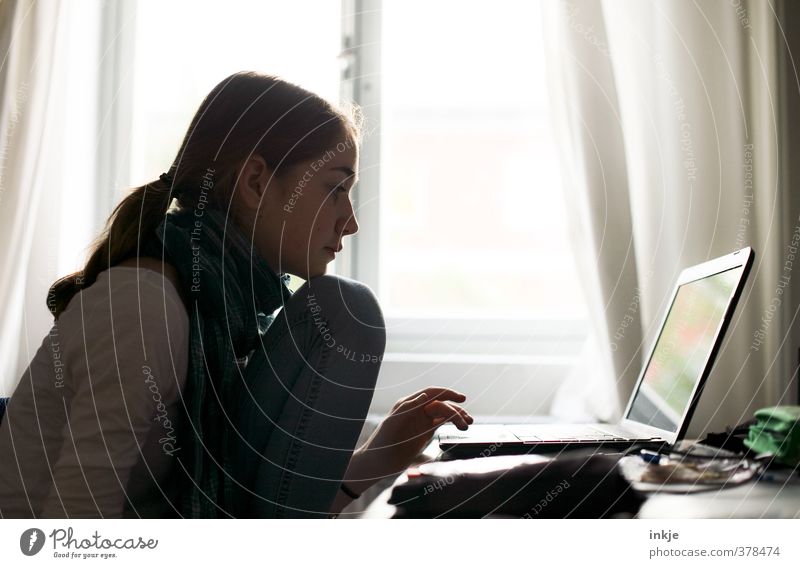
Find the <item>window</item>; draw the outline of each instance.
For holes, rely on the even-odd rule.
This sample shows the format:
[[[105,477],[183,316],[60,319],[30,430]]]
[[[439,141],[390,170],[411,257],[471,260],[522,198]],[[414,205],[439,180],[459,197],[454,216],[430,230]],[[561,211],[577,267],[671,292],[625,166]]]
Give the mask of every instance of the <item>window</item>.
[[[587,314],[570,246],[555,143],[549,119],[540,2],[516,0],[499,5],[477,0],[406,1],[354,0],[345,3],[343,18],[347,62],[343,74],[343,89],[364,107],[369,132],[361,152],[361,181],[355,193],[361,230],[350,258],[350,274],[376,289],[387,317],[388,344],[381,381],[393,393],[375,393],[388,403],[392,398],[429,384],[448,384],[485,396],[485,403],[471,406],[479,412],[530,413],[534,399],[539,413],[547,413],[549,397],[573,364],[585,338]],[[516,391],[528,399],[510,404],[502,399]],[[498,380],[503,384],[503,397],[487,394]]]
[[[583,309],[574,299],[580,295],[568,245],[565,211],[554,144],[549,124],[538,4],[528,0],[492,5],[484,1],[441,1],[432,3],[418,0],[400,3],[385,2],[383,6],[381,88],[381,186],[379,288],[386,312],[391,316],[410,315],[448,317],[504,318],[582,317]]]

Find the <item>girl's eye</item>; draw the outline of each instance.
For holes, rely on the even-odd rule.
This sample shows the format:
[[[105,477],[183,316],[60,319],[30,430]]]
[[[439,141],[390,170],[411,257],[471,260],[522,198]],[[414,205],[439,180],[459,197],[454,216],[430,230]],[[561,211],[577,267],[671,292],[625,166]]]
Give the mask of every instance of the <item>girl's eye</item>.
[[[337,198],[339,193],[347,193],[347,189],[343,186],[337,186],[332,190],[334,193],[334,197]]]

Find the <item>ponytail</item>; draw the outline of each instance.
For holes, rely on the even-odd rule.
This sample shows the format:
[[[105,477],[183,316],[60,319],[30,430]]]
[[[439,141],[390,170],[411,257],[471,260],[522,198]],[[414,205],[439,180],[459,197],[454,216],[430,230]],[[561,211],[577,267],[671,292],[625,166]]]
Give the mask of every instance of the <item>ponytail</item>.
[[[173,195],[172,187],[167,176],[134,189],[118,204],[109,217],[104,230],[92,246],[89,258],[83,270],[65,276],[56,281],[49,289],[47,300],[48,309],[57,319],[67,307],[72,298],[83,289],[92,285],[102,271],[130,258],[138,256],[141,246],[154,234],[156,229],[163,219],[171,203]]]

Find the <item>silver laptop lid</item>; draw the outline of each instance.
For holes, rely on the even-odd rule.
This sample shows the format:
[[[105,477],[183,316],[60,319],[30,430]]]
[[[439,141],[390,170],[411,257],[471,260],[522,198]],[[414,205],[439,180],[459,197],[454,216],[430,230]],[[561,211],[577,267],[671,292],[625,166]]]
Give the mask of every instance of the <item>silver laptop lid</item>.
[[[753,253],[749,247],[725,256],[684,270],[678,279],[658,335],[627,406],[621,424],[638,433],[659,436],[672,445],[684,436],[705,381],[708,375],[752,263]]]

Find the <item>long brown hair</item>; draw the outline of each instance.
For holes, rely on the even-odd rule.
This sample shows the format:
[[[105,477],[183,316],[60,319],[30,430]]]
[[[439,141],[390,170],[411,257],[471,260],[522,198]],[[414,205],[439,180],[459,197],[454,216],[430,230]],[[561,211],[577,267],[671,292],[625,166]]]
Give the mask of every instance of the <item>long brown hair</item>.
[[[362,115],[356,105],[338,109],[321,97],[275,76],[246,71],[236,73],[223,80],[207,95],[195,114],[167,176],[133,189],[113,210],[103,231],[92,246],[85,268],[56,281],[49,290],[47,306],[56,318],[63,312],[75,294],[93,284],[102,271],[139,254],[143,242],[150,238],[166,214],[178,189],[178,206],[197,206],[207,169],[214,167],[214,186],[207,196],[202,194],[206,206],[225,210],[241,167],[252,154],[259,154],[277,175],[284,169],[321,155],[338,136],[345,135],[357,145],[361,142]]]

